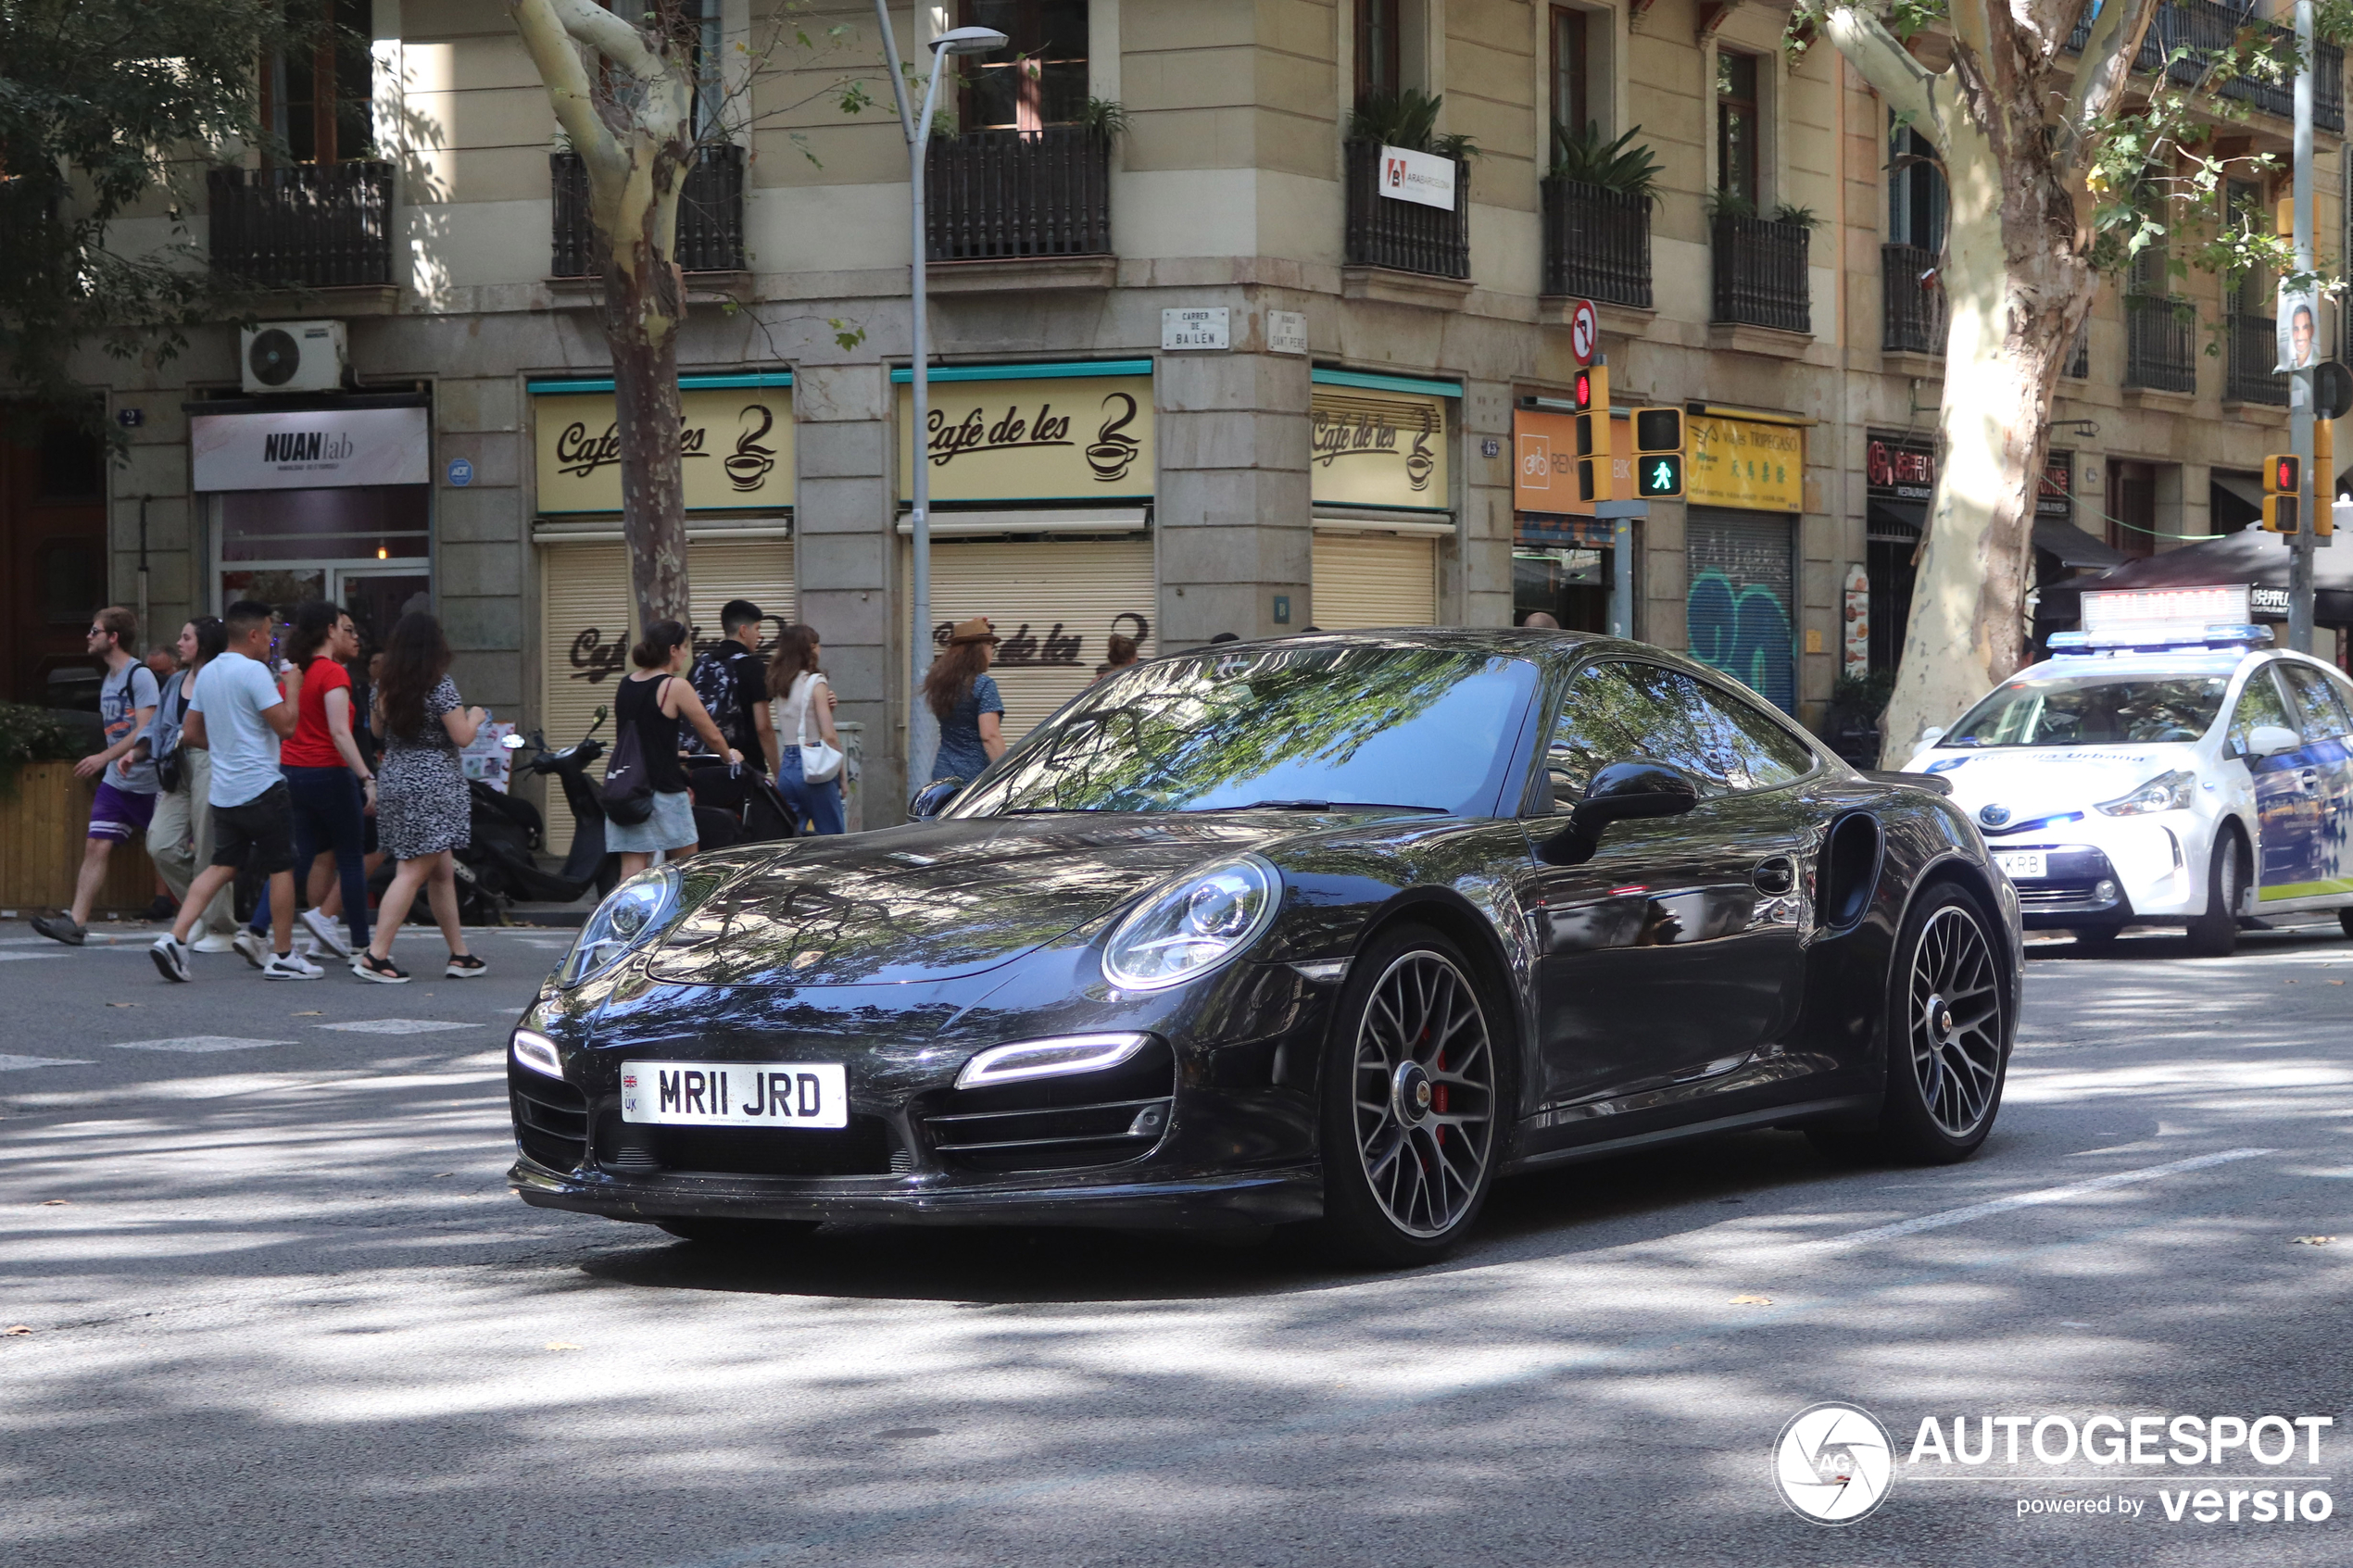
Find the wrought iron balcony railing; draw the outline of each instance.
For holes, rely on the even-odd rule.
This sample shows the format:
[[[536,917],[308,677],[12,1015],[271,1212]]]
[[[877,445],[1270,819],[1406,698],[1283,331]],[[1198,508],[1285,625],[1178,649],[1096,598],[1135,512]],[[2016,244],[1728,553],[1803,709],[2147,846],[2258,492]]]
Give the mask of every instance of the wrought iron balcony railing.
[[[1111,252],[1109,181],[1110,138],[1101,132],[1079,126],[1051,126],[1036,131],[991,130],[933,139],[926,153],[926,237],[928,257],[938,261],[1107,255]]]
[[[1650,239],[1651,201],[1646,197],[1628,194],[1556,176],[1541,182],[1545,294],[1583,297],[1646,309],[1653,306]]]
[[[1714,320],[1720,323],[1741,323],[1799,332],[1810,332],[1809,228],[1773,220],[1719,215],[1713,220]]]
[[[732,272],[745,270],[744,221],[745,155],[740,145],[702,146],[686,172],[679,202],[675,257],[686,272]],[[596,271],[585,168],[576,152],[555,152],[549,156],[554,205],[550,275],[559,278],[586,277]]]
[[[2212,57],[2229,47],[2243,30],[2259,24],[2247,6],[2208,0],[2169,0],[2157,8],[2133,63],[2134,70],[2152,75],[2163,69],[2176,85],[2199,87]],[[2340,133],[2345,126],[2343,47],[2323,41],[2315,49],[2314,124],[2321,129]],[[2293,119],[2294,79],[2271,82],[2242,75],[2224,81],[2215,89],[2223,96],[2243,101],[2259,111],[2284,119]],[[2093,19],[2089,14],[2068,41],[2067,49],[2079,54],[2088,39]],[[2293,41],[2293,29],[2274,25],[2268,30],[2274,40]],[[2188,51],[2167,69],[2166,59],[2177,49]]]
[[[2193,321],[2180,301],[2169,295],[2128,295],[2124,298],[2127,356],[2124,385],[2170,392],[2193,393],[2196,390]]]
[[[264,169],[215,169],[208,171],[208,236],[211,260],[220,270],[262,287],[315,288],[392,284],[392,164],[357,160],[333,163],[286,165]]]
[[[2278,361],[2277,325],[2275,319],[2233,312],[2225,320],[2227,344],[2225,400],[2284,407],[2289,403],[2289,377],[2273,371]]]
[[[1937,355],[1944,352],[1947,322],[1945,296],[1938,273],[1938,254],[1913,245],[1883,245],[1882,249],[1882,350]]]
[[[1458,280],[1469,278],[1467,159],[1455,159],[1455,203],[1452,211],[1379,194],[1380,147],[1370,143],[1350,143],[1345,145],[1347,191],[1345,253],[1346,262]]]

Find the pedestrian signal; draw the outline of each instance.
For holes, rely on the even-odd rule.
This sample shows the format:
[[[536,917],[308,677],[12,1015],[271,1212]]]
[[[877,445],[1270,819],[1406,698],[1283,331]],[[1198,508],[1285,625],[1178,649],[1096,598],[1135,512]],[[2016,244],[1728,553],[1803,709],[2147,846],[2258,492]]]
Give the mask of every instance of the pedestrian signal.
[[[1680,498],[1684,493],[1684,410],[1671,407],[1638,408],[1632,418],[1635,451],[1632,466],[1636,495],[1644,498]]]
[[[1578,479],[1579,499],[1583,502],[1607,501],[1614,498],[1609,469],[1610,458],[1605,456],[1600,458],[1582,458],[1578,460]]]
[[[2353,412],[2353,370],[2337,361],[2325,361],[2314,367],[2314,398],[2316,421],[2326,423],[2345,418],[2348,412]]]
[[[1671,407],[1638,408],[1632,420],[1636,452],[1646,454],[1667,452],[1680,454],[1684,449],[1684,409]]]
[[[2299,497],[2294,495],[2271,494],[2264,496],[2261,526],[2266,531],[2290,535],[2299,533]]]
[[[2264,459],[2264,490],[2267,495],[2286,495],[2292,496],[2299,495],[2301,490],[2301,466],[2299,458],[2294,454],[2270,454]]]

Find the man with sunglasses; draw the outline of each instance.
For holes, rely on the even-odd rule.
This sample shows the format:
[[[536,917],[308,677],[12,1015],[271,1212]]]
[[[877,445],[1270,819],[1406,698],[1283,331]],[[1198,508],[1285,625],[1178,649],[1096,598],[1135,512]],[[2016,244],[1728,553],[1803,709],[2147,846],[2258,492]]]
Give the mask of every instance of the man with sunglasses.
[[[105,881],[112,847],[145,831],[157,801],[158,784],[153,761],[132,756],[154,715],[158,702],[157,677],[132,652],[138,630],[136,614],[123,607],[108,607],[99,611],[87,633],[89,652],[107,666],[100,696],[100,713],[107,746],[75,764],[77,777],[98,779],[72,908],[65,915],[35,917],[31,925],[40,935],[69,945],[84,944],[86,922]]]

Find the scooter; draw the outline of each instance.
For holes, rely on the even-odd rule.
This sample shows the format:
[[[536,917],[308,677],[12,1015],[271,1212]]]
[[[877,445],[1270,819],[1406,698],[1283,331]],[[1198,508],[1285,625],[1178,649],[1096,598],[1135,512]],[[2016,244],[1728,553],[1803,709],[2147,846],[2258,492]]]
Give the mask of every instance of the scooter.
[[[748,843],[788,839],[798,834],[795,814],[772,779],[746,764],[732,769],[718,758],[688,755],[682,759],[695,800],[694,810],[700,849],[711,850]]]

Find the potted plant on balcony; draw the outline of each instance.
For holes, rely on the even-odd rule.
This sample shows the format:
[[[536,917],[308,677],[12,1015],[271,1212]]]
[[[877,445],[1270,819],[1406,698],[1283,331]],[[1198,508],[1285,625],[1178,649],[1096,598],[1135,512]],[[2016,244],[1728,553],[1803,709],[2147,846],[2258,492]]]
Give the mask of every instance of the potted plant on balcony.
[[[1350,114],[1343,144],[1348,204],[1346,253],[1349,263],[1461,280],[1468,278],[1467,208],[1467,160],[1479,152],[1470,136],[1461,133],[1440,133],[1436,128],[1443,96],[1406,89],[1365,93]],[[1380,189],[1383,147],[1425,153],[1451,161],[1455,170],[1452,209],[1390,198]]]
[[[1766,212],[1746,194],[1720,189],[1708,193],[1705,203],[1711,233],[1715,286],[1714,320],[1718,322],[1757,326],[1783,332],[1810,332],[1809,234],[1821,220],[1809,208],[1783,202]]]
[[[1642,128],[1637,125],[1612,141],[1591,120],[1580,132],[1561,124],[1554,127],[1554,158],[1542,187],[1545,231],[1546,294],[1591,298],[1644,309],[1651,307],[1650,216],[1661,168],[1651,146],[1633,142]]]

